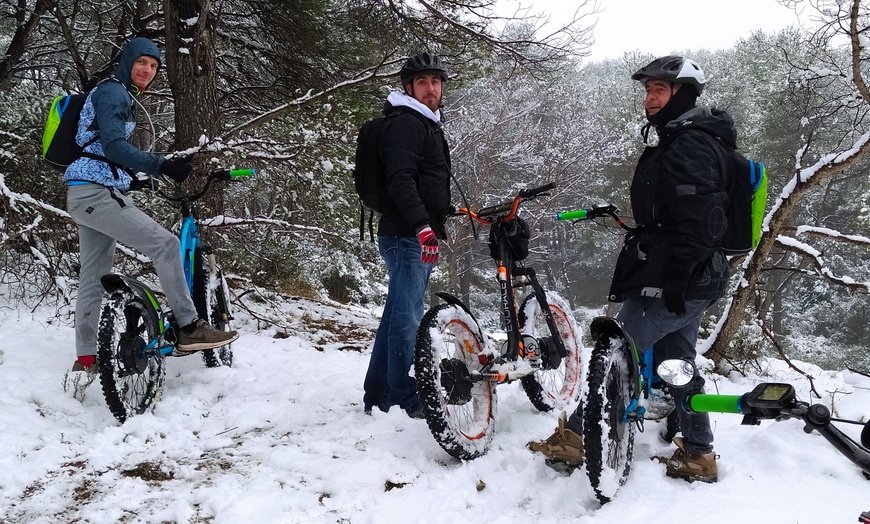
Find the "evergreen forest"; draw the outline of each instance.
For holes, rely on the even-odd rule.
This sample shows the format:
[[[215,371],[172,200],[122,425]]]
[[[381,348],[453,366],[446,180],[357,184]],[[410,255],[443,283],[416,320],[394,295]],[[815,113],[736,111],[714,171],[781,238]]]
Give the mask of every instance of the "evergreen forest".
[[[555,183],[556,189],[522,209],[532,231],[530,263],[547,286],[568,299],[581,317],[604,313],[612,267],[622,238],[615,224],[558,223],[556,213],[606,202],[615,204],[630,222],[628,190],[634,166],[643,148],[642,87],[629,76],[655,57],[638,50],[612,60],[590,61],[586,58],[594,30],[589,18],[597,6],[589,2],[555,29],[529,11],[509,17],[497,14],[490,0],[87,0],[0,0],[0,293],[8,304],[25,310],[49,304],[69,323],[77,290],[78,252],[76,227],[65,211],[66,185],[41,159],[42,132],[51,99],[60,94],[86,91],[111,74],[123,43],[138,35],[155,40],[165,57],[156,82],[141,99],[135,145],[165,155],[192,155],[196,170],[183,189],[195,190],[211,169],[254,167],[258,174],[250,180],[226,185],[200,208],[199,218],[229,277],[236,305],[267,304],[277,297],[297,296],[373,309],[384,302],[386,274],[364,223],[351,179],[360,124],[378,115],[388,92],[400,88],[397,73],[406,58],[423,49],[442,55],[450,70],[443,111],[455,177],[453,204],[476,209],[511,199],[519,189]],[[794,1],[795,9],[814,9],[815,26],[753,35],[724,50],[686,49],[682,52],[702,64],[710,81],[699,103],[728,111],[736,121],[740,151],[766,165],[770,179],[764,235],[754,252],[731,260],[733,284],[704,325],[707,357],[741,370],[764,354],[833,368],[870,372],[870,165],[865,154],[870,145],[870,5],[859,1],[821,2]],[[491,329],[497,327],[497,284],[485,234],[456,217],[430,287],[462,297]],[[121,245],[114,261],[119,270],[157,285],[149,260]],[[173,207],[147,191],[134,193],[138,204],[170,228],[177,228],[181,219]],[[261,321],[276,326],[284,321],[278,309]]]

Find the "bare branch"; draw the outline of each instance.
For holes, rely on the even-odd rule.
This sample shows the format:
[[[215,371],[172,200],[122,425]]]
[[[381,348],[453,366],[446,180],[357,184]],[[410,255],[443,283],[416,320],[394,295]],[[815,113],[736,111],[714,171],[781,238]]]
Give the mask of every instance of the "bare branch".
[[[388,74],[378,72],[386,65],[390,63],[386,58],[378,64],[367,69],[354,78],[334,85],[316,93],[309,92],[304,95],[277,107],[230,130],[224,134],[223,139],[227,140],[240,134],[257,128],[285,115],[294,109],[326,96],[332,93],[351,86],[361,84],[376,78],[385,78],[395,73],[392,72]]]
[[[860,40],[860,33],[857,24],[858,24],[861,0],[853,0],[850,19],[849,33],[851,49],[853,82],[866,103],[870,103],[870,92],[863,78],[861,70],[861,58],[862,46]]]
[[[783,361],[793,370],[807,378],[810,384],[810,388],[817,398],[822,398],[815,388],[814,381],[814,377],[808,373],[800,369],[789,359],[784,350],[777,340],[776,336],[766,325],[762,324],[761,327],[766,338],[773,344]]]
[[[809,261],[816,270],[817,274],[824,277],[831,282],[847,288],[856,293],[866,294],[870,293],[870,282],[859,283],[848,277],[834,275],[824,262],[820,252],[789,237],[779,235],[776,239],[777,246],[783,249],[799,255]]]
[[[802,226],[795,228],[795,235],[806,235],[821,238],[832,239],[858,246],[870,246],[870,238],[858,235],[846,235],[830,229],[811,226]]]

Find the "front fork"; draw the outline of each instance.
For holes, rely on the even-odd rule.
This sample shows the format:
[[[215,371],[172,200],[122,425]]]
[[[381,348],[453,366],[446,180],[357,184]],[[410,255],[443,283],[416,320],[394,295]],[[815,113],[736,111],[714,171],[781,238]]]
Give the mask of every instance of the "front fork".
[[[639,358],[636,346],[632,338],[626,331],[621,323],[614,318],[601,316],[593,319],[590,328],[593,340],[597,341],[600,337],[621,338],[624,342],[623,349],[628,355],[628,359],[630,390],[630,398],[626,400],[625,410],[622,417],[624,423],[634,422],[637,426],[639,431],[643,433],[644,416],[646,412],[646,408],[640,405],[640,397],[644,387],[644,380],[640,373]]]
[[[145,360],[156,354],[166,355],[172,353],[175,340],[175,321],[171,311],[164,311],[152,290],[145,284],[133,278],[118,274],[108,274],[101,277],[101,285],[109,294],[122,288],[138,296],[146,308],[144,321],[154,327],[151,331],[155,332],[159,335],[141,348],[134,349],[134,353],[130,356],[137,360]],[[139,363],[135,367],[140,367]]]
[[[512,272],[513,280],[509,279],[506,264],[512,262],[498,261],[498,277],[500,289],[502,313],[505,323],[505,330],[507,334],[506,350],[502,353],[510,361],[514,361],[519,357],[527,359],[535,365],[539,366],[542,353],[546,352],[546,369],[556,369],[563,358],[567,357],[567,351],[551,313],[547,302],[546,293],[536,277],[536,271],[530,267],[514,267]],[[548,327],[551,336],[538,339],[537,350],[526,342],[526,338],[520,331],[519,321],[514,289],[516,285],[531,285],[540,309]]]
[[[541,312],[547,324],[550,335],[549,337],[543,337],[539,339],[539,344],[540,352],[545,356],[545,369],[557,369],[563,359],[568,356],[566,348],[563,340],[550,310],[545,291],[536,277],[536,271],[530,267],[528,268],[517,268],[514,273],[522,281],[527,278],[534,291]]]

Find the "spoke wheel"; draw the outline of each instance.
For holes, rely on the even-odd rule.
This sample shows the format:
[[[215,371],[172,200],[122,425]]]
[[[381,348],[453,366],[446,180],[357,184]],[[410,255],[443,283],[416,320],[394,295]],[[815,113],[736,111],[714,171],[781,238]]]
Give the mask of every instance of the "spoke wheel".
[[[583,439],[588,477],[597,497],[602,504],[610,501],[620,486],[624,484],[629,476],[633,454],[635,425],[633,421],[624,419],[625,411],[634,391],[629,370],[630,363],[623,339],[601,336],[595,343],[589,368],[587,401],[583,412]]]
[[[547,292],[546,297],[549,310],[565,348],[567,355],[563,358],[557,350],[543,312],[534,292],[525,298],[520,308],[519,321],[522,333],[537,338],[542,365],[540,370],[523,378],[521,383],[532,404],[540,411],[549,411],[555,409],[562,409],[578,398],[584,378],[580,357],[582,345],[578,327],[565,300],[554,293]]]
[[[471,381],[469,376],[482,368],[478,357],[485,349],[484,337],[472,316],[456,305],[442,304],[429,310],[423,318],[417,334],[415,352],[415,378],[419,396],[430,431],[441,447],[450,455],[461,460],[469,460],[479,457],[487,452],[494,434],[497,399],[494,383],[487,381]]]
[[[159,397],[165,377],[165,358],[155,351],[146,355],[144,350],[148,343],[158,337],[157,327],[150,322],[147,308],[140,298],[128,290],[119,290],[112,293],[102,311],[98,336],[98,359],[101,386],[109,409],[120,422],[154,407]]]
[[[231,331],[230,322],[232,318],[229,300],[229,290],[222,272],[215,264],[213,254],[206,255],[201,248],[197,248],[194,259],[193,298],[199,317],[206,320],[215,328],[222,331]],[[231,366],[233,359],[232,345],[228,344],[217,348],[200,351],[206,367],[212,367]]]

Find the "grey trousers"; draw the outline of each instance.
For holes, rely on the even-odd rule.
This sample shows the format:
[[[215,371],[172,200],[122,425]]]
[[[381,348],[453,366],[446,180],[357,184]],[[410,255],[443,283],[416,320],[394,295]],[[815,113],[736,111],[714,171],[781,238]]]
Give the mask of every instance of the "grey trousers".
[[[711,304],[711,300],[690,300],[686,302],[686,314],[676,315],[667,311],[663,299],[641,296],[627,297],[616,317],[622,324],[633,339],[639,352],[643,353],[653,347],[655,362],[673,358],[686,358],[694,361],[696,354],[696,345],[701,317]],[[685,411],[683,404],[687,391],[683,388],[670,387],[674,400],[686,451],[697,454],[707,453],[713,450],[712,446],[713,438],[708,415],[704,413],[691,414]],[[582,430],[582,401],[568,421],[568,428],[579,434]]]
[[[96,355],[97,339],[101,303],[104,290],[100,282],[102,276],[112,271],[116,240],[131,247],[150,258],[158,275],[162,290],[178,322],[183,327],[197,318],[195,307],[188,291],[180,256],[180,243],[177,237],[136,207],[133,202],[119,191],[95,184],[72,185],[68,189],[67,210],[78,226],[80,246],[80,284],[75,308],[76,356]]]

